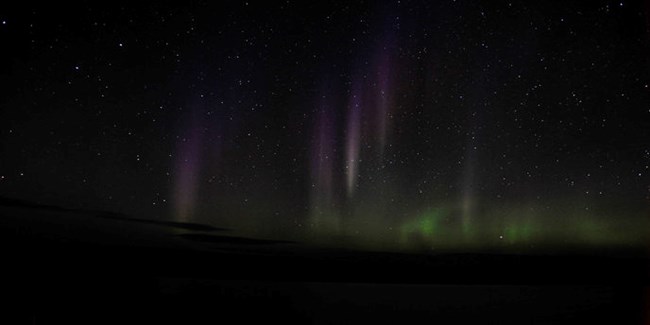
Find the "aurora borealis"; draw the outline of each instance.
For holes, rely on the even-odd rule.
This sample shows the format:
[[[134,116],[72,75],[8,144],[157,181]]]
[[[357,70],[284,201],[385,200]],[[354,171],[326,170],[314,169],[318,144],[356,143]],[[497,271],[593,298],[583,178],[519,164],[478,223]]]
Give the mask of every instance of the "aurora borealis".
[[[390,1],[348,3],[240,2],[116,5],[106,8],[98,4],[61,8],[16,7],[0,13],[4,55],[0,76],[0,195],[48,204],[120,212],[144,218],[210,224],[253,236],[386,249],[470,249],[478,247],[537,249],[575,246],[647,248],[650,241],[650,122],[648,4],[640,1],[596,1],[566,4],[495,1]]]

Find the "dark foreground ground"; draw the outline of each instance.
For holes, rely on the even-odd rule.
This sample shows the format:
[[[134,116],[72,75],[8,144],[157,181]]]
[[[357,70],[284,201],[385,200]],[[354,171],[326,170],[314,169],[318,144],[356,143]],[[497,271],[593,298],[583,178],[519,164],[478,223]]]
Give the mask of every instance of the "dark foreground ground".
[[[224,230],[202,225],[146,221],[113,214],[37,206],[5,199],[0,205],[0,237],[2,265],[0,323],[52,324],[197,323],[248,323],[253,322],[365,324],[380,323],[495,324],[648,324],[650,264],[644,253],[628,251],[575,252],[552,255],[513,255],[488,253],[428,255],[366,252],[309,247],[303,244],[237,237]]]

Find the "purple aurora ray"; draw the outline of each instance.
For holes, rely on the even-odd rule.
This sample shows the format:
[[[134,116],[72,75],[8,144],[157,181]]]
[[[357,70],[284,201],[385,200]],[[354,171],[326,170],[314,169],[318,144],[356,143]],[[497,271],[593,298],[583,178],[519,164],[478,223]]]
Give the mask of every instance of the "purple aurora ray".
[[[313,141],[311,151],[311,197],[312,221],[318,223],[321,217],[326,217],[331,211],[333,204],[333,173],[335,154],[335,145],[334,143],[335,131],[334,119],[332,115],[331,108],[325,96],[323,96],[318,112],[316,124],[313,133]]]
[[[180,139],[177,145],[177,150],[173,190],[174,208],[174,213],[175,217],[178,221],[187,222],[193,215],[196,203],[201,164],[202,132],[196,117],[193,117],[187,136]]]
[[[358,180],[360,156],[361,130],[361,113],[362,107],[361,98],[362,94],[360,90],[362,85],[358,82],[354,82],[349,102],[345,144],[346,148],[346,157],[345,161],[346,175],[346,187],[348,197],[353,197]]]
[[[376,114],[376,130],[378,142],[379,152],[382,157],[386,146],[389,128],[389,124],[392,112],[391,111],[394,89],[392,71],[393,73],[392,50],[393,37],[387,37],[385,45],[379,50],[376,69],[377,73],[377,88]]]

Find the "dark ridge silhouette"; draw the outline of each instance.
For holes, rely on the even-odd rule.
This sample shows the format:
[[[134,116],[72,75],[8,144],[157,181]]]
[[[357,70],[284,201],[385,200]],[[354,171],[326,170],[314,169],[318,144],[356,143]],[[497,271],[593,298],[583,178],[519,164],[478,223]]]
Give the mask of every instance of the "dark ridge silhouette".
[[[208,225],[196,223],[179,222],[167,221],[162,221],[142,219],[134,218],[123,215],[112,213],[101,212],[101,213],[95,215],[101,218],[117,220],[161,226],[195,231],[230,231],[226,228],[221,228],[215,227]]]
[[[274,240],[256,239],[240,237],[225,236],[221,236],[202,234],[181,234],[176,236],[189,240],[208,243],[227,244],[250,245],[265,245],[288,244],[292,244],[296,242],[290,241]]]
[[[0,206],[46,210],[60,212],[64,211],[73,213],[86,214],[90,216],[108,219],[123,221],[146,224],[173,228],[194,231],[227,231],[230,229],[224,228],[219,228],[208,225],[196,223],[165,221],[153,220],[134,218],[127,215],[112,212],[92,210],[73,209],[51,205],[46,205],[29,201],[2,197],[0,197]]]
[[[0,197],[0,206],[11,207],[19,207],[36,209],[40,209],[58,211],[74,211],[74,210],[57,206],[41,204],[24,200],[9,198],[4,197]]]

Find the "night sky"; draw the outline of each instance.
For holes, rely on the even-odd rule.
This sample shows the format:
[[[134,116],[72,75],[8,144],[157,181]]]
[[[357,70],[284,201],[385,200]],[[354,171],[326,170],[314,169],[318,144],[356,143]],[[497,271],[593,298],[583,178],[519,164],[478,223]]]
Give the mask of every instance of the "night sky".
[[[0,9],[0,196],[73,208],[112,211],[147,219],[205,223],[228,228],[253,236],[368,245],[383,248],[529,247],[574,245],[644,247],[650,245],[650,3],[642,1],[483,1],[257,2],[185,1],[172,5],[154,3],[62,5],[47,4]]]

